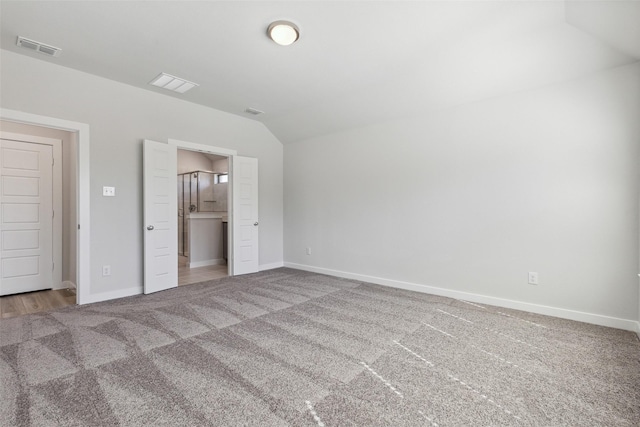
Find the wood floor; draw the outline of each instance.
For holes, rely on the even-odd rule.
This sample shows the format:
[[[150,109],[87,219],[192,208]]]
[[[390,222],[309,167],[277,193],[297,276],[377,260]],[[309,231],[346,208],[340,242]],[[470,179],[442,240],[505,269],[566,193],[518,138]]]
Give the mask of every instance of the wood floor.
[[[68,289],[61,289],[59,290],[48,290],[31,292],[0,297],[0,318],[7,318],[49,310],[75,304],[76,302],[76,294]]]
[[[45,311],[70,305],[76,304],[76,294],[68,289],[63,289],[59,290],[48,290],[31,292],[0,297],[0,318],[8,318],[17,316]],[[189,269],[184,265],[179,266],[179,285],[182,286],[228,276],[226,265],[219,265]]]

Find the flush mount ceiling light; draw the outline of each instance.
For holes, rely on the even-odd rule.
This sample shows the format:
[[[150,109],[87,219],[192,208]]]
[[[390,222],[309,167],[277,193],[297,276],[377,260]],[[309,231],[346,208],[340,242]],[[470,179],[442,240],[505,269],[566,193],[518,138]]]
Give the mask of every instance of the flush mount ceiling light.
[[[276,21],[270,24],[267,32],[270,38],[276,43],[283,46],[287,46],[292,44],[299,39],[299,28],[294,24],[288,21]]]
[[[50,56],[57,57],[61,54],[62,49],[55,47],[20,36],[18,36],[16,43],[17,46],[36,51]]]
[[[165,89],[173,91],[180,93],[184,93],[189,90],[199,85],[181,78],[176,77],[165,73],[160,73],[156,78],[152,80],[149,84]]]

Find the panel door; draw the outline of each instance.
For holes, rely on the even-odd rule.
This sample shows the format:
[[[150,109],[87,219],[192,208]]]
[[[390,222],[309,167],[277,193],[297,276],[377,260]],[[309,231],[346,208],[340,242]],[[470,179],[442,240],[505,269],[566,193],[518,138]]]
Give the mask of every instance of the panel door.
[[[175,146],[149,140],[144,140],[144,185],[144,293],[146,294],[172,288],[178,286],[177,197],[176,179],[177,173],[177,150]]]
[[[53,147],[49,145],[12,141],[2,139],[0,146],[0,295],[4,295],[52,288],[53,278]]]
[[[233,223],[233,274],[236,275],[259,272],[259,257],[258,234],[259,229],[258,206],[258,159],[233,155],[232,171],[233,203],[232,219]]]

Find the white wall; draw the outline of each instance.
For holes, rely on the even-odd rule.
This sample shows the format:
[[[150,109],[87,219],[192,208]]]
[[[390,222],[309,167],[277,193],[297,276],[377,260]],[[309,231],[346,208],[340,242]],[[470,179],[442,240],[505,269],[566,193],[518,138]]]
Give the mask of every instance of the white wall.
[[[213,162],[203,154],[198,152],[179,149],[177,152],[177,173],[180,174],[199,170],[208,171],[212,170],[212,166]]]
[[[76,225],[76,195],[77,139],[75,134],[66,131],[0,120],[0,130],[8,132],[58,139],[62,141],[62,207],[63,211],[62,234],[62,281],[64,286],[75,286],[76,282],[76,236],[77,232]]]
[[[640,65],[635,64],[565,84],[480,102],[449,110],[333,134],[285,146],[285,265],[430,291],[624,327],[634,326],[638,315],[638,219],[640,132]],[[527,272],[538,271],[540,282],[537,286],[527,284]]]
[[[229,171],[229,163],[228,159],[221,159],[219,160],[213,161],[212,166],[212,171],[220,173],[228,173]]]
[[[261,123],[149,91],[143,90],[14,53],[2,50],[0,81],[2,92],[0,107],[89,124],[91,141],[91,270],[90,297],[122,295],[139,290],[143,280],[142,169],[142,139],[165,141],[169,138],[237,150],[239,155],[259,158],[260,174],[260,265],[275,265],[282,263],[283,235],[282,214],[283,204],[282,145]],[[116,198],[101,197],[102,186],[116,186]],[[112,276],[102,278],[101,267],[104,263],[112,266]]]

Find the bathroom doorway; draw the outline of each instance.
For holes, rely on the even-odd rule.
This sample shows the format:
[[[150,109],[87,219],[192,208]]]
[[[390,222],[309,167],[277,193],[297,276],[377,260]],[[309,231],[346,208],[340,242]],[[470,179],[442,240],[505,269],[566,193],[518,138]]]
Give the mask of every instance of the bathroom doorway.
[[[178,282],[179,286],[221,278],[229,275],[228,258],[228,243],[227,234],[229,206],[229,160],[227,156],[184,149],[177,149],[177,171],[178,267]]]
[[[258,159],[239,155],[233,150],[184,141],[169,139],[167,144],[151,140],[143,140],[143,199],[144,210],[143,217],[145,226],[144,243],[144,279],[143,292],[147,294],[173,288],[178,286],[178,254],[177,163],[177,150],[185,150],[227,156],[229,162],[228,221],[228,255],[227,274],[231,276],[260,272],[259,247],[259,194]]]

